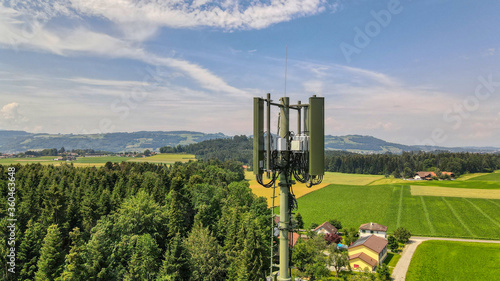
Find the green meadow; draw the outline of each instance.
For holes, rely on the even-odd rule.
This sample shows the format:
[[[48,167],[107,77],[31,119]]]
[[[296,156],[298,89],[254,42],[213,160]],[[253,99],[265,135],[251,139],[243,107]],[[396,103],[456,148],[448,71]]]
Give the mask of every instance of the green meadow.
[[[153,156],[141,158],[132,158],[128,161],[139,162],[161,163],[163,163],[172,164],[176,162],[187,162],[190,160],[195,160],[195,155],[191,154],[181,154],[161,153],[163,154],[158,154]]]
[[[89,164],[96,163],[104,163],[108,162],[119,163],[125,161],[127,161],[134,158],[129,157],[109,156],[103,156],[101,157],[78,157],[76,161],[70,161],[68,162],[77,163],[91,163]]]
[[[500,182],[500,172],[498,171],[494,172],[496,173],[492,173],[479,176],[468,179],[468,181],[483,181],[496,182]]]
[[[486,243],[478,243],[432,240],[434,241],[424,241],[417,249],[412,258],[406,277],[406,281],[427,280],[431,281],[446,280],[453,280],[457,281],[466,280],[498,280],[500,273],[500,267],[497,265],[500,260],[500,244]]]
[[[53,159],[58,157],[56,156],[46,156],[30,158],[8,158],[0,159],[0,164],[4,165],[21,164],[40,163],[46,165],[52,164],[53,165],[60,165],[63,163],[72,163],[76,166],[103,166],[107,162],[120,163],[124,161],[137,162],[163,163],[168,164],[172,164],[176,162],[187,162],[190,160],[195,160],[195,155],[189,154],[158,154],[150,157],[130,157],[110,156],[88,157],[77,157],[77,159],[73,161],[58,161]]]
[[[372,185],[361,186],[333,184],[298,198],[299,211],[303,217],[306,226],[315,223],[319,224],[331,219],[339,219],[345,227],[359,227],[362,223],[375,222],[389,226],[388,232],[392,232],[398,227],[407,227],[414,235],[448,237],[458,237],[482,239],[500,239],[500,199],[488,199],[457,197],[431,196],[411,196],[410,185],[394,184]],[[481,188],[476,184],[484,181],[448,181],[450,187],[458,187],[451,184],[456,184],[462,187],[473,188]],[[425,181],[426,185],[433,185],[440,186],[444,181]],[[410,182],[414,185],[415,181]]]

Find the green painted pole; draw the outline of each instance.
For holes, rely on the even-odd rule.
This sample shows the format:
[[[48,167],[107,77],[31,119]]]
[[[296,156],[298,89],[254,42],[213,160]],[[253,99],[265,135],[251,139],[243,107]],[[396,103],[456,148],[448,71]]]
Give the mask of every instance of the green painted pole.
[[[290,175],[285,174],[280,175],[280,225],[280,253],[279,258],[280,262],[279,267],[279,274],[278,281],[290,281],[291,279],[289,272],[289,259],[290,261],[289,252],[289,226],[290,220],[288,200],[291,183]],[[289,118],[289,97],[282,97],[280,100],[281,104],[280,111],[280,138],[287,138],[287,148],[288,146]],[[282,154],[281,161],[282,165],[288,165],[290,156],[288,150]]]

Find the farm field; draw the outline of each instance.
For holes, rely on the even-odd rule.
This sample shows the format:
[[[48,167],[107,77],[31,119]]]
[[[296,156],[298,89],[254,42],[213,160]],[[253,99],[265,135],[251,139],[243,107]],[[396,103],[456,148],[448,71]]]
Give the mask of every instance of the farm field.
[[[478,198],[493,199],[500,199],[500,189],[480,189],[458,188],[434,186],[411,185],[411,194],[414,196],[434,196],[457,197]]]
[[[62,161],[54,161],[55,156],[41,156],[43,157],[27,158],[6,158],[0,159],[0,164],[4,165],[17,164],[41,163],[46,164],[53,164]]]
[[[187,162],[190,160],[196,160],[195,155],[191,154],[179,154],[161,153],[163,154],[158,154],[153,156],[142,158],[131,158],[130,162],[142,162],[159,163],[163,163],[172,164],[176,162]]]
[[[435,186],[455,188],[478,189],[500,189],[500,181],[475,180],[476,178],[472,178],[464,181],[457,181],[459,180],[451,181],[446,180],[440,181],[435,180],[431,181],[405,181],[404,185],[405,184],[409,185],[409,184],[413,185],[428,186]],[[482,178],[484,176],[479,176],[478,178]]]
[[[406,281],[427,280],[497,280],[500,275],[500,267],[497,265],[500,260],[500,244],[464,242],[446,241],[425,241],[419,246],[414,254],[406,276]]]
[[[495,239],[500,239],[500,200],[496,199],[462,198],[430,196],[411,196],[410,186],[400,185],[357,186],[349,185],[330,185],[317,191],[308,194],[298,199],[299,211],[303,217],[306,227],[313,223],[320,224],[329,219],[339,219],[345,227],[355,227],[368,222],[375,222],[389,226],[388,232],[394,231],[397,227],[402,226],[407,228],[415,235],[429,236]]]
[[[255,195],[265,197],[267,200],[268,206],[271,207],[272,205],[272,198],[273,188],[266,188],[257,183],[255,176],[253,172],[245,171],[245,179],[249,182],[250,188]],[[319,185],[309,188],[304,185],[306,184],[298,183],[293,186],[293,191],[297,198],[314,191],[322,188],[330,184],[328,183],[323,183]],[[280,206],[280,198],[279,194],[280,190],[277,184],[275,190],[277,198],[275,198],[275,206]],[[267,182],[267,178],[263,180]]]
[[[378,180],[374,181],[367,185],[376,185],[393,184],[406,184],[409,182],[407,181],[402,179],[394,178],[392,176],[388,178],[386,178],[384,177]]]
[[[134,158],[129,157],[109,156],[103,156],[101,157],[78,157],[77,160],[66,162],[68,163],[79,163],[94,164],[100,163],[113,162],[113,163],[117,162],[119,163],[123,161],[127,161]],[[67,161],[57,161],[60,162],[65,162]]]
[[[320,185],[314,186],[309,188],[304,185],[306,184],[298,183],[293,186],[293,191],[297,198],[301,197],[307,194],[320,189],[329,185],[333,183],[338,184],[365,185],[382,178],[384,176],[374,175],[346,174],[340,173],[326,172],[324,176],[323,181]],[[273,192],[272,188],[265,188],[258,184],[255,179],[253,172],[246,171],[245,174],[245,178],[249,183],[253,193],[259,196],[267,197],[266,198],[268,201],[268,206],[272,206],[271,197]],[[278,196],[275,200],[275,206],[279,206],[279,188],[278,186],[275,192]]]
[[[500,171],[495,171],[494,173],[486,174],[475,177],[468,179],[468,181],[485,181],[496,182],[500,182]]]
[[[356,174],[352,174],[333,172],[325,172],[323,182],[331,184],[355,185],[367,185],[379,180],[383,179],[385,177],[382,175],[374,175]]]
[[[411,185],[428,185],[448,187],[459,188],[468,188],[491,189],[500,189],[500,171],[497,171],[493,173],[475,173],[462,175],[456,179],[452,181],[411,181],[400,179],[393,178],[392,176],[388,178],[383,177],[368,184],[371,185],[398,184],[405,185],[411,183]]]
[[[107,162],[119,163],[123,161],[138,162],[163,163],[168,164],[172,164],[176,162],[187,162],[190,160],[195,160],[195,156],[191,154],[158,154],[150,157],[140,158],[113,156],[87,157],[79,157],[74,161],[59,161],[53,160],[57,156],[46,156],[30,158],[10,158],[0,159],[0,164],[4,165],[19,164],[41,163],[42,164],[47,165],[51,164],[57,166],[66,163],[73,163],[73,165],[77,167],[96,166],[103,166]]]

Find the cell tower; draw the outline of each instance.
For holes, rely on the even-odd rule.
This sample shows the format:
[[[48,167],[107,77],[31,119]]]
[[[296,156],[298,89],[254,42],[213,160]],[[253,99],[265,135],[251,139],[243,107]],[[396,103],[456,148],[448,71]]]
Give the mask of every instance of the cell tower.
[[[321,183],[324,175],[324,98],[313,96],[309,98],[309,104],[303,104],[299,101],[294,105],[290,105],[288,96],[280,98],[280,103],[273,103],[268,92],[266,99],[254,97],[254,133],[253,170],[259,184],[267,188],[273,188],[272,206],[273,222],[272,232],[274,236],[274,205],[276,181],[279,177],[280,197],[280,220],[278,227],[280,232],[279,241],[279,266],[273,263],[274,258],[273,247],[271,247],[271,259],[270,276],[274,279],[285,281],[291,280],[290,271],[290,261],[289,232],[294,232],[290,227],[291,213],[297,206],[292,186],[297,181],[305,183],[308,188]],[[278,128],[279,136],[272,136],[271,131],[271,106],[277,106],[280,110],[278,121]],[[298,110],[297,127],[297,133],[290,132],[289,114],[290,110]],[[279,275],[274,271],[274,267],[279,267]],[[265,173],[268,181],[264,182],[264,173]],[[266,120],[266,131],[264,131],[264,124]]]

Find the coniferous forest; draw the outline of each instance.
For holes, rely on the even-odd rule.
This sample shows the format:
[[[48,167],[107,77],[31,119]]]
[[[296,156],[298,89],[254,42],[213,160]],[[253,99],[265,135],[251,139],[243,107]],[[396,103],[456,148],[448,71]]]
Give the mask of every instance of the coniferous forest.
[[[490,172],[500,169],[500,153],[478,153],[438,151],[428,152],[416,151],[397,154],[361,154],[344,151],[325,150],[325,170],[331,172],[384,175],[393,175],[397,177],[412,177],[416,171],[436,170],[453,172],[457,176],[465,173]],[[195,154],[197,159],[218,159],[222,161],[231,160],[239,161],[247,165],[251,165],[252,157],[253,139],[243,135],[224,139],[214,139],[184,146],[169,147],[165,146],[159,150],[163,153],[188,153]]]
[[[0,256],[2,260],[1,277],[10,276],[9,280],[263,280],[269,265],[269,251],[270,215],[265,198],[253,196],[244,177],[241,162],[195,161],[183,164],[177,163],[171,166],[145,163],[108,163],[103,167],[78,168],[68,165],[57,167],[37,164],[15,166],[16,190],[16,225],[15,236],[16,260],[15,275],[6,274],[9,245],[2,243]],[[1,241],[8,241],[7,201],[3,200],[0,211]],[[2,194],[7,195],[8,167],[0,165]]]

